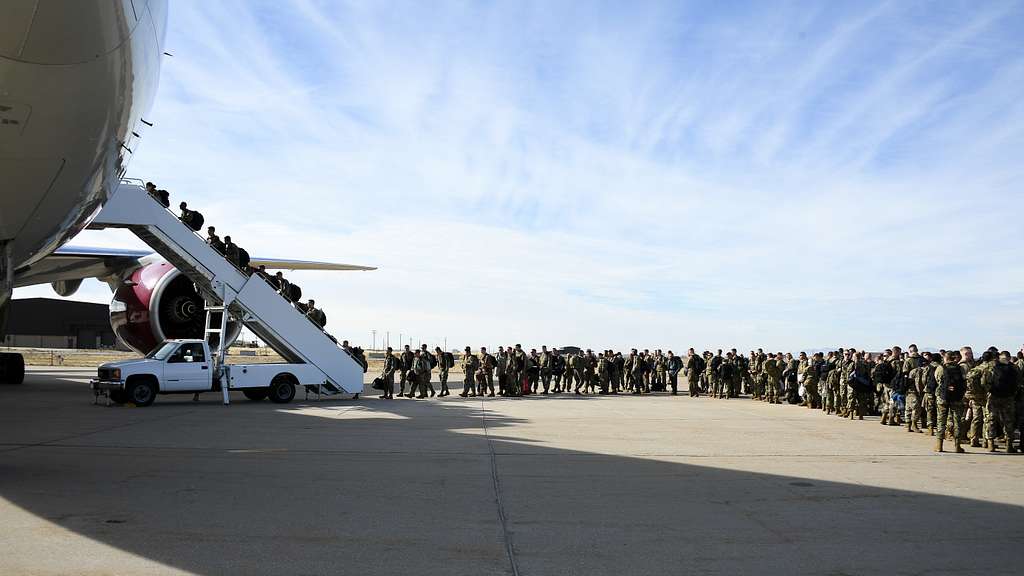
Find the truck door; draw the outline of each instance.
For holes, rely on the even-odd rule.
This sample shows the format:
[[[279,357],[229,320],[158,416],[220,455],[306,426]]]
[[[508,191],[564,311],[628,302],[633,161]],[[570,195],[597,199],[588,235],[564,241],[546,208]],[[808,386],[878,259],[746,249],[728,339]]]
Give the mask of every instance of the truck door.
[[[211,390],[210,365],[206,356],[204,346],[200,343],[187,343],[180,346],[168,359],[164,371],[164,381],[161,386],[162,391],[190,391]]]

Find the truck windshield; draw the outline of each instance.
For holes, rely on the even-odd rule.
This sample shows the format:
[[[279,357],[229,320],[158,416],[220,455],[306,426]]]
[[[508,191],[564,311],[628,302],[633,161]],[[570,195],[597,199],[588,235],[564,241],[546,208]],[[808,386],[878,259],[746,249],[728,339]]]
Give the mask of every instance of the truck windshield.
[[[169,357],[174,351],[177,348],[178,344],[173,342],[166,342],[149,353],[146,358],[154,359],[162,361]]]

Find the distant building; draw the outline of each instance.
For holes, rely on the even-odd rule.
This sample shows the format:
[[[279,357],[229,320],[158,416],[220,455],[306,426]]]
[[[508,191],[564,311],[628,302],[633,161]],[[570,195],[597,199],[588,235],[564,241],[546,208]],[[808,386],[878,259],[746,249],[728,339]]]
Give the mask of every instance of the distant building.
[[[50,348],[109,349],[115,348],[118,343],[110,325],[108,305],[47,298],[30,298],[11,301],[7,324],[2,341],[4,346]]]

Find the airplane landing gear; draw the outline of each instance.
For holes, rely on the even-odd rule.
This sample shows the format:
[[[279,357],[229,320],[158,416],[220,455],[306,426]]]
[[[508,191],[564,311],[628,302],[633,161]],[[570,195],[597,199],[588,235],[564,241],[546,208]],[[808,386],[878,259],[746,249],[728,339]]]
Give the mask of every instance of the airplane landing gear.
[[[21,354],[11,353],[0,353],[0,384],[21,384],[24,379],[24,359]]]

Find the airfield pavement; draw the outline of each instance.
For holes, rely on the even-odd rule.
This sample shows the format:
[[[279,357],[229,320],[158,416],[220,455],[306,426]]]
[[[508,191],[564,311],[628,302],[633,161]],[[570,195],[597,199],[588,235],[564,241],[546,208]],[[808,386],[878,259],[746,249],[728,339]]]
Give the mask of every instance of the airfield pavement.
[[[932,453],[932,438],[867,421],[851,421],[793,406],[774,406],[752,401],[678,397],[549,397],[382,401],[366,394],[359,400],[296,401],[287,405],[249,402],[237,394],[227,408],[214,393],[193,404],[190,396],[163,396],[150,408],[92,406],[87,385],[91,370],[31,369],[23,386],[0,386],[0,574],[466,574],[578,575],[689,574],[1021,574],[1024,570],[1024,456],[971,450],[965,455]]]

